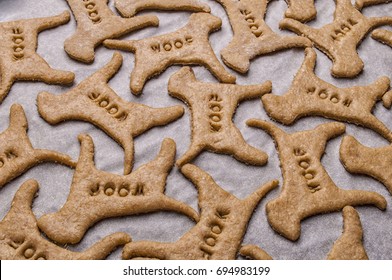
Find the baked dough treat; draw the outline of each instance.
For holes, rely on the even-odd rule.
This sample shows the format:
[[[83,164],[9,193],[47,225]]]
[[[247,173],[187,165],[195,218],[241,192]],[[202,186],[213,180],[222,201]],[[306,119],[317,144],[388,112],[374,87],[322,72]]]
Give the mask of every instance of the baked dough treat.
[[[388,3],[392,1],[390,0],[356,0],[355,2],[355,6],[356,6],[358,10],[360,10],[364,7],[377,4]]]
[[[52,69],[44,59],[36,52],[37,46],[38,34],[42,31],[62,25],[70,21],[70,13],[66,11],[56,16],[42,18],[26,19],[8,22],[0,22],[0,104],[7,95],[15,81],[42,81],[48,84],[57,84],[66,85],[72,83],[75,75],[71,72]]]
[[[392,172],[391,168],[392,158],[392,144],[388,146],[377,148],[373,148],[367,147],[361,144],[352,136],[345,136],[342,141],[340,148],[340,159],[347,171],[356,174],[361,174],[370,176],[384,184],[384,185],[392,195]]]
[[[320,116],[346,122],[357,124],[371,129],[377,132],[388,140],[392,142],[392,133],[387,126],[371,113],[376,102],[382,99],[384,95],[389,88],[390,80],[388,77],[381,77],[371,85],[365,86],[358,86],[347,88],[338,88],[322,80],[315,75],[314,70],[317,56],[315,51],[308,47],[305,51],[305,59],[301,67],[297,73],[288,92],[282,96],[267,94],[262,97],[262,101],[267,114],[272,118],[286,125],[290,125],[300,118],[306,116]]]
[[[371,37],[376,40],[380,41],[380,42],[390,46],[391,48],[392,46],[392,31],[388,30],[380,29],[376,29],[371,33]]]
[[[336,8],[333,22],[324,26],[319,29],[303,24],[293,19],[283,19],[280,24],[281,28],[293,31],[308,38],[313,42],[315,46],[323,52],[332,60],[333,64],[331,71],[332,75],[336,77],[352,78],[358,75],[364,69],[364,64],[356,50],[357,46],[364,38],[368,32],[377,27],[383,25],[392,25],[392,17],[366,17],[352,5],[350,0],[335,0],[336,4]]]
[[[181,167],[181,172],[195,185],[198,190],[198,197],[200,212],[200,221],[177,241],[173,243],[164,243],[149,241],[140,241],[128,243],[123,250],[123,259],[131,259],[139,257],[148,258],[154,258],[164,260],[178,260],[215,259],[226,260],[235,259],[239,249],[249,221],[252,215],[254,210],[260,201],[267,193],[278,185],[278,181],[274,180],[267,183],[243,200],[239,199],[227,192],[217,185],[211,176],[194,165],[188,164]]]
[[[153,76],[158,75],[171,65],[203,65],[220,81],[226,83],[235,83],[236,77],[232,75],[221,65],[209,43],[208,39],[209,33],[220,28],[222,23],[221,19],[210,14],[206,13],[195,13],[190,16],[189,22],[182,28],[174,32],[162,35],[139,40],[130,40],[126,41],[114,40],[105,40],[104,45],[109,48],[133,52],[135,53],[135,66],[131,74],[130,89],[135,94],[140,94],[146,81]]]
[[[69,156],[54,151],[42,149],[36,149],[33,147],[27,134],[28,125],[26,117],[22,106],[18,104],[13,104],[10,109],[9,126],[6,130],[0,133],[0,188],[4,186],[4,185],[25,172],[34,166],[44,162],[53,162],[62,164],[74,168],[75,164]]]
[[[266,252],[257,246],[255,245],[246,245],[242,246],[239,252],[240,254],[241,255],[247,258],[255,260],[272,260],[273,258]]]
[[[381,29],[376,29],[371,33],[371,37],[376,40],[380,41],[381,43],[386,44],[392,47],[392,31]],[[355,4],[358,10],[362,10],[364,7],[373,5],[378,4],[383,4],[391,2],[391,0],[356,0]]]
[[[0,223],[0,260],[78,260],[83,259],[88,260],[105,258],[118,246],[131,242],[130,236],[125,233],[118,232],[110,235],[102,239],[87,250],[83,252],[73,252],[50,242],[41,235],[37,226],[37,222],[31,207],[33,200],[39,188],[37,181],[33,180],[28,180],[19,188],[14,197],[11,208],[6,216]]]
[[[312,20],[316,18],[317,14],[317,10],[316,10],[314,2],[316,0],[284,0],[288,3],[288,8],[285,13],[285,17],[294,19],[304,23]]]
[[[124,176],[113,174],[96,169],[94,162],[94,143],[89,135],[79,135],[81,146],[80,155],[73,178],[69,195],[66,202],[58,212],[44,215],[38,221],[38,226],[48,237],[57,242],[74,244],[79,242],[88,228],[97,222],[105,218],[139,214],[160,211],[173,211],[184,214],[196,221],[199,217],[195,210],[183,203],[164,195],[166,179],[174,163],[176,145],[172,139],[164,139],[158,156],[150,162],[140,167],[129,175]]]
[[[115,7],[123,17],[133,17],[137,13],[144,10],[167,10],[182,11],[201,12],[205,12],[209,13],[211,10],[207,4],[197,0],[143,0],[115,0]]]
[[[268,0],[244,0],[240,1],[234,0],[216,0],[224,7],[228,15],[234,33],[232,41],[221,52],[221,56],[224,63],[231,68],[239,72],[244,73],[248,72],[250,65],[250,60],[257,56],[270,53],[281,50],[296,47],[309,47],[313,44],[307,39],[299,36],[279,36],[265,23],[264,19],[267,8]]]
[[[111,61],[102,68],[83,81],[73,89],[61,95],[56,95],[45,92],[41,92],[38,96],[37,101],[38,110],[40,114],[45,120],[51,124],[56,124],[63,121],[70,120],[81,120],[89,122],[95,125],[104,131],[124,148],[124,175],[128,174],[132,171],[134,150],[133,138],[143,133],[149,129],[155,126],[165,125],[177,119],[183,115],[184,109],[180,106],[175,106],[164,108],[153,108],[140,104],[126,101],[121,98],[109,87],[108,82],[118,71],[122,63],[122,57],[119,52],[115,52]]]
[[[264,94],[270,92],[272,86],[270,80],[261,85],[237,85],[227,84],[205,83],[196,80],[194,73],[190,67],[183,67],[181,70],[171,76],[168,86],[168,90],[170,95],[181,100],[189,106],[191,113],[192,132],[190,149],[176,162],[179,167],[191,161],[204,150],[225,154],[229,154],[238,160],[248,164],[257,165],[263,165],[267,163],[268,158],[267,154],[253,147],[246,143],[240,131],[234,124],[232,119],[239,102],[243,100],[260,97]]]
[[[362,243],[363,236],[363,232],[361,222],[359,216],[357,212],[352,206],[347,206],[342,209],[343,215],[343,223],[344,221],[343,233],[339,239],[335,242],[332,248],[327,257],[327,259],[332,260],[367,260],[368,256]]]
[[[272,228],[280,234],[290,240],[295,241],[300,237],[301,225],[301,220],[314,215],[336,211],[339,211],[348,205],[366,205],[371,204],[377,206],[380,210],[385,210],[387,204],[385,198],[374,192],[358,190],[346,190],[338,188],[329,176],[321,163],[321,158],[324,152],[327,141],[344,133],[345,129],[345,124],[334,122],[319,125],[315,129],[288,134],[276,126],[269,122],[252,119],[247,121],[248,126],[257,127],[263,129],[273,137],[278,151],[283,178],[283,187],[279,197],[267,203],[266,208],[268,220]]]
[[[116,15],[108,8],[108,0],[67,0],[77,22],[77,27],[76,31],[71,37],[66,39],[64,46],[65,50],[71,58],[86,63],[93,63],[95,55],[94,49],[106,39],[113,38],[117,38],[130,32],[149,26],[158,26],[159,21],[157,17],[151,15],[139,16],[128,19]]]

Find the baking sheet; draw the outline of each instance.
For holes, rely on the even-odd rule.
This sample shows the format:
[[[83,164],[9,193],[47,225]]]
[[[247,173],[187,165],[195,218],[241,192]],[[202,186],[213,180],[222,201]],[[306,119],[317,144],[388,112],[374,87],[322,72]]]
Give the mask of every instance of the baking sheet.
[[[247,166],[229,156],[204,152],[192,162],[209,173],[221,187],[240,198],[244,198],[264,183],[275,178],[280,181],[280,187],[267,195],[257,208],[249,224],[243,243],[258,245],[276,259],[325,259],[334,242],[342,233],[342,217],[340,212],[314,216],[303,221],[301,238],[296,242],[292,242],[278,235],[268,224],[265,212],[265,204],[279,195],[282,180],[278,157],[272,139],[264,131],[246,126],[246,120],[252,118],[268,119],[259,99],[241,103],[233,119],[248,143],[268,153],[270,162],[264,167]],[[95,161],[98,169],[122,175],[123,167],[123,150],[116,142],[91,124],[73,120],[53,127],[40,118],[36,106],[36,95],[43,90],[60,95],[71,88],[59,86],[28,82],[16,82],[0,107],[0,132],[8,127],[9,111],[12,103],[20,103],[24,107],[29,126],[28,134],[34,147],[50,149],[69,154],[73,159],[78,159],[80,146],[77,137],[81,132],[92,135],[95,145]],[[148,81],[140,97],[133,96],[129,89],[129,77],[134,65],[134,54],[122,52],[124,63],[117,75],[109,83],[118,95],[129,101],[142,103],[154,107],[181,105],[185,107],[185,113],[182,118],[164,127],[154,128],[135,138],[135,169],[153,159],[159,151],[162,140],[167,137],[173,138],[177,145],[177,158],[187,150],[190,142],[190,117],[188,108],[180,101],[167,94],[167,83],[170,76],[179,70],[180,66],[172,66],[159,76]],[[392,197],[383,185],[368,177],[350,175],[343,167],[339,160],[339,146],[343,135],[328,142],[322,162],[337,186],[346,189],[358,189],[375,191],[387,198],[388,208],[383,212],[372,206],[357,207],[364,229],[364,245],[370,259],[392,259]],[[195,225],[186,217],[169,211],[135,216],[106,219],[94,225],[86,234],[79,244],[67,247],[71,250],[79,251],[84,250],[102,238],[114,232],[123,231],[129,233],[134,241],[147,240],[174,242]],[[40,184],[39,196],[34,200],[33,211],[37,217],[59,210],[66,200],[74,171],[64,166],[47,163],[35,167],[0,189],[0,219],[8,212],[13,196],[21,184],[28,179],[35,178]],[[63,41],[74,33],[76,25],[73,17],[68,24],[40,33],[37,52],[54,68],[71,71],[76,75],[74,86],[109,62],[114,52],[101,46],[97,48],[95,62],[89,66],[70,59],[63,50]],[[245,76],[229,70],[237,76],[237,84],[253,84],[271,80],[274,94],[283,95],[289,88],[293,78],[304,58],[303,49],[292,49],[256,58],[252,61],[250,71]],[[335,79],[330,74],[331,62],[325,55],[318,51],[316,74],[321,78],[340,87],[370,84],[382,75],[392,76],[392,49],[368,37],[359,46],[358,51],[365,64],[364,72],[354,79]],[[0,21],[10,21],[25,18],[53,16],[70,9],[64,0],[0,0]],[[156,14],[161,22],[158,28],[150,27],[122,38],[126,39],[137,39],[174,31],[187,23],[190,12],[158,12],[148,11],[139,14]],[[166,194],[197,209],[197,190],[174,166],[167,180]],[[223,24],[221,30],[211,34],[210,41],[216,54],[220,59],[219,52],[231,41],[232,31],[224,9],[215,1],[203,0],[212,8],[212,14],[222,18]],[[354,135],[362,144],[374,147],[386,146],[388,142],[370,130],[347,124],[346,134]],[[266,20],[273,30],[281,34],[294,35],[287,31],[280,31],[278,25],[287,7],[284,0],[274,0],[269,4]],[[319,27],[332,21],[335,5],[333,0],[315,1],[319,17],[309,25]],[[329,120],[316,117],[308,117],[300,120],[290,127],[279,126],[290,132],[310,129]],[[363,9],[365,16],[392,15],[392,4],[384,4]],[[378,102],[373,113],[392,129],[392,113]],[[207,82],[218,82],[204,67],[193,67],[198,79]],[[121,248],[113,252],[107,259],[121,259]],[[113,0],[108,3],[114,12]]]

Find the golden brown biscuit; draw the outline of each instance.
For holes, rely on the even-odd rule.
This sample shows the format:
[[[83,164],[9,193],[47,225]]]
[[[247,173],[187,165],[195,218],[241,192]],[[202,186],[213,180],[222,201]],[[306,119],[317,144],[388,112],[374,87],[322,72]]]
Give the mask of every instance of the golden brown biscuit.
[[[177,241],[173,243],[164,243],[149,241],[140,241],[128,243],[123,250],[123,259],[131,259],[139,257],[162,259],[168,260],[181,259],[191,260],[192,259],[235,259],[239,249],[249,221],[255,208],[260,201],[267,193],[278,185],[278,181],[274,180],[264,185],[245,199],[240,200],[217,185],[211,176],[194,165],[188,164],[181,167],[181,172],[195,185],[198,190],[198,197],[201,214],[199,222],[183,236]]]
[[[205,12],[209,13],[211,11],[209,6],[207,4],[197,0],[143,0],[115,0],[115,7],[123,17],[131,17],[140,11],[147,10],[167,10],[184,11],[201,12]]]
[[[81,148],[80,155],[73,178],[69,195],[66,202],[58,212],[42,216],[38,221],[39,228],[50,238],[59,243],[78,243],[82,238],[85,232],[95,223],[105,218],[139,214],[160,211],[173,211],[184,214],[197,221],[199,215],[189,206],[164,195],[166,179],[174,163],[175,153],[175,142],[169,138],[164,140],[158,156],[152,161],[143,165],[129,175],[123,176],[97,170],[94,163],[94,143],[89,135],[80,135]]]
[[[371,33],[371,37],[374,39],[379,41],[384,44],[389,45],[391,48],[392,46],[392,31],[381,29],[376,29]]]
[[[340,159],[347,171],[356,174],[362,174],[370,176],[384,184],[384,185],[392,195],[392,171],[391,167],[392,161],[392,143],[391,145],[379,148],[372,148],[364,146],[357,141],[353,136],[345,136],[342,141],[340,148]]]
[[[39,231],[36,219],[31,209],[31,205],[39,187],[37,181],[33,180],[27,180],[19,189],[16,193],[12,203],[10,211],[0,223],[0,260],[22,260],[26,259],[33,260],[50,260],[103,259],[108,255],[118,246],[131,242],[131,238],[128,234],[119,232],[110,235],[102,239],[87,250],[83,252],[73,252],[58,246],[44,238]]]
[[[205,83],[197,81],[193,71],[190,67],[183,67],[181,70],[171,76],[168,86],[168,90],[170,95],[183,101],[189,106],[191,113],[192,132],[191,139],[191,145],[187,152],[176,162],[179,167],[191,161],[204,150],[212,151],[213,152],[232,155],[238,160],[248,164],[259,165],[263,165],[267,163],[268,158],[267,154],[253,147],[246,143],[238,128],[235,126],[232,119],[239,102],[243,100],[260,97],[264,94],[270,92],[272,86],[270,81],[265,82],[264,84],[247,86],[227,84]]]
[[[117,40],[105,40],[104,45],[109,48],[118,49],[135,53],[135,66],[131,74],[130,88],[134,94],[140,94],[146,81],[153,76],[158,75],[171,65],[204,65],[219,81],[227,83],[235,83],[236,77],[227,72],[216,57],[214,52],[209,43],[208,39],[209,33],[220,28],[222,23],[221,19],[210,14],[206,13],[196,13],[191,15],[188,23],[182,28],[174,32],[162,35],[144,39],[123,41]]]
[[[371,37],[376,40],[380,41],[381,43],[386,44],[392,47],[392,31],[385,30],[381,29],[376,29],[371,33]],[[391,2],[391,0],[356,0],[355,5],[359,11],[360,10],[367,6],[378,4],[382,4]]]
[[[15,81],[42,81],[48,84],[59,84],[64,85],[72,83],[75,75],[71,72],[52,69],[44,59],[36,52],[37,46],[38,34],[42,31],[62,25],[70,21],[70,13],[66,11],[61,14],[50,17],[19,20],[10,22],[0,22],[0,104],[8,93]]]
[[[257,260],[272,260],[273,258],[266,252],[257,246],[255,245],[243,245],[240,250],[239,253],[243,256],[250,259]]]
[[[294,123],[298,119],[305,116],[320,116],[336,120],[357,124],[371,129],[377,132],[388,140],[392,142],[392,133],[387,126],[372,114],[372,110],[376,102],[380,100],[389,88],[390,83],[390,79],[385,76],[380,78],[372,84],[367,86],[357,86],[349,88],[338,88],[322,80],[315,75],[314,70],[317,56],[315,51],[308,47],[305,51],[305,59],[301,67],[297,73],[288,92],[282,96],[267,94],[262,97],[262,101],[265,109],[268,115],[275,120],[287,125]]]
[[[363,234],[361,222],[359,216],[357,212],[352,206],[347,206],[342,209],[344,225],[343,229],[343,233],[339,239],[335,242],[331,250],[328,254],[327,259],[332,260],[368,260],[367,254],[362,244]]]
[[[176,106],[164,108],[153,108],[140,104],[126,101],[121,98],[109,87],[108,82],[117,72],[121,66],[122,62],[122,57],[120,53],[115,52],[111,61],[102,68],[83,81],[73,89],[61,95],[56,95],[45,92],[41,92],[38,96],[37,101],[38,110],[40,114],[45,120],[51,124],[55,124],[67,120],[81,120],[89,122],[95,125],[104,131],[124,148],[124,175],[128,174],[132,171],[134,150],[133,138],[155,126],[165,125],[177,119],[183,115],[184,109],[180,106]]]
[[[331,71],[332,75],[336,77],[340,77],[351,78],[357,76],[363,69],[364,65],[356,50],[357,46],[364,38],[369,31],[381,25],[392,25],[392,17],[366,17],[352,5],[350,0],[335,0],[336,4],[336,8],[333,22],[324,26],[319,29],[303,24],[298,21],[291,19],[283,19],[280,24],[281,28],[293,31],[310,39],[315,45],[319,49],[327,55],[332,60],[333,64]]]
[[[341,210],[344,206],[351,205],[362,205],[373,204],[383,211],[386,207],[386,202],[385,198],[374,192],[358,190],[344,190],[337,187],[321,164],[321,158],[324,152],[327,140],[344,133],[345,129],[344,124],[335,122],[319,125],[315,129],[288,134],[276,126],[269,122],[253,119],[246,122],[250,126],[257,127],[263,129],[273,137],[277,148],[281,166],[283,178],[283,186],[282,191],[279,197],[267,203],[266,208],[268,220],[272,228],[280,234],[290,240],[295,241],[300,237],[301,225],[301,220],[314,215]]]
[[[359,10],[360,10],[364,7],[372,5],[386,3],[388,3],[392,0],[356,0],[355,3],[356,8]]]
[[[224,63],[231,68],[241,73],[245,73],[249,70],[250,64],[250,60],[257,56],[289,48],[298,47],[308,47],[313,44],[306,38],[298,36],[279,36],[265,23],[264,19],[267,8],[268,0],[244,0],[240,1],[232,0],[216,0],[224,7],[228,15],[234,33],[233,38],[229,45],[221,51],[221,56]]]
[[[94,49],[106,39],[113,38],[117,38],[130,32],[149,26],[158,26],[159,21],[157,17],[151,15],[139,16],[128,19],[116,15],[108,8],[108,0],[67,0],[77,22],[77,28],[75,33],[69,38],[65,42],[64,48],[70,57],[79,61],[86,63],[93,63],[95,54]]]
[[[316,0],[284,0],[288,3],[288,8],[285,13],[285,17],[294,19],[304,23],[312,20],[316,18],[317,12],[314,2]]]
[[[9,126],[7,129],[0,134],[0,188],[10,181],[34,166],[43,162],[53,162],[62,164],[74,168],[75,164],[69,156],[54,151],[42,149],[36,149],[33,147],[27,134],[28,125],[26,117],[22,106],[18,104],[13,104],[10,109]]]

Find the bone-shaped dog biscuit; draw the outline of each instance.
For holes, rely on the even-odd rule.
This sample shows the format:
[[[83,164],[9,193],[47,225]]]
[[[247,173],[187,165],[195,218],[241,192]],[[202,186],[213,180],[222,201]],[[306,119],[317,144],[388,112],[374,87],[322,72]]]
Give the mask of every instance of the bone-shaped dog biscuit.
[[[368,258],[367,254],[363,246],[362,242],[363,236],[363,232],[361,222],[359,216],[357,212],[352,206],[347,206],[342,209],[344,225],[343,229],[343,233],[339,239],[335,242],[331,250],[328,254],[327,259],[332,260],[367,260]]]
[[[87,230],[95,223],[105,218],[146,213],[158,211],[175,211],[186,215],[197,221],[199,215],[189,206],[164,195],[166,179],[174,163],[175,151],[175,142],[169,138],[164,140],[158,156],[152,161],[140,167],[129,175],[123,176],[97,170],[94,163],[94,145],[92,139],[87,135],[80,135],[79,139],[81,143],[81,151],[74,175],[69,195],[66,202],[58,212],[42,216],[38,221],[39,228],[50,238],[59,243],[76,243],[80,241]]]
[[[117,38],[130,32],[149,26],[157,26],[159,22],[157,17],[149,15],[133,17],[134,18],[123,18],[114,14],[108,6],[108,0],[67,0],[77,22],[77,27],[76,31],[71,37],[66,39],[64,48],[70,57],[79,61],[86,63],[93,63],[95,55],[94,49],[106,39],[113,38]]]
[[[28,125],[26,117],[22,106],[18,104],[12,104],[10,111],[9,127],[0,134],[0,188],[10,181],[36,165],[43,162],[55,162],[74,168],[75,164],[69,156],[54,151],[42,149],[36,149],[33,147],[27,134]]]
[[[196,80],[194,73],[190,67],[183,67],[181,70],[171,76],[168,86],[168,90],[170,95],[183,101],[190,107],[192,128],[191,145],[187,152],[176,163],[180,166],[191,161],[200,153],[204,150],[233,155],[238,160],[248,164],[259,165],[263,165],[267,162],[268,158],[267,154],[253,147],[246,143],[240,131],[234,124],[232,119],[239,102],[245,99],[255,98],[260,97],[264,94],[271,91],[272,86],[270,81],[259,85],[246,85],[248,86],[227,84],[205,83]]]
[[[113,251],[118,246],[131,242],[131,238],[125,233],[114,233],[102,239],[84,252],[73,252],[56,245],[43,237],[42,236],[37,226],[37,222],[31,207],[34,197],[37,192],[39,187],[37,181],[33,180],[27,180],[19,189],[16,193],[13,200],[10,211],[0,223],[0,260],[71,260],[84,259],[88,260],[97,259],[103,259]]]
[[[59,15],[50,17],[29,19],[7,22],[0,22],[0,104],[10,90],[14,82],[19,80],[28,81],[42,81],[49,84],[59,84],[63,85],[72,83],[74,79],[74,74],[70,72],[53,69],[47,63],[36,51],[37,47],[38,33],[47,29],[53,28],[67,23],[70,19],[70,14],[66,11]]]
[[[116,40],[105,40],[104,44],[106,47],[130,51],[135,53],[135,66],[131,74],[130,88],[134,94],[140,94],[147,79],[162,72],[168,67],[175,64],[193,65],[196,64],[204,66],[222,82],[229,83],[234,83],[236,78],[225,70],[225,68],[221,65],[209,43],[208,39],[209,33],[220,28],[222,23],[220,18],[211,15],[207,13],[196,13],[191,15],[188,23],[182,28],[174,32],[145,39],[124,41]]]
[[[137,103],[128,102],[119,97],[109,86],[108,82],[120,68],[122,63],[122,57],[120,53],[115,52],[111,61],[105,66],[83,81],[77,86],[68,92],[61,95],[55,95],[45,92],[39,94],[37,99],[38,109],[41,116],[49,123],[54,124],[67,120],[81,120],[89,122],[99,127],[109,135],[124,148],[124,175],[131,173],[133,163],[133,138],[151,128],[155,126],[164,125],[169,123],[177,119],[183,115],[184,109],[180,106],[176,106],[165,108],[153,108]]]
[[[115,7],[123,17],[131,17],[140,11],[147,10],[167,10],[201,12],[210,12],[210,7],[206,4],[200,1],[196,0],[142,0],[115,0]]]
[[[141,241],[128,243],[123,250],[123,259],[130,259],[139,257],[172,260],[177,259],[184,259],[188,260],[193,259],[235,259],[245,233],[247,225],[255,208],[260,201],[267,193],[278,185],[278,181],[271,181],[263,186],[243,200],[237,198],[224,190],[216,184],[210,175],[193,165],[188,164],[181,167],[181,172],[195,185],[198,190],[198,194],[199,206],[201,210],[200,221],[177,241],[173,243],[164,243],[148,241]]]
[[[267,8],[268,0],[243,0],[239,1],[233,0],[216,0],[224,7],[228,15],[234,33],[232,41],[221,52],[222,59],[226,65],[235,70],[242,73],[246,73],[249,69],[250,65],[250,60],[256,56],[266,54],[284,49],[296,47],[310,47],[311,43],[308,39],[298,36],[279,36],[265,23],[264,18]]]
[[[269,122],[252,119],[247,122],[248,126],[258,127],[264,130],[274,138],[277,148],[281,166],[283,178],[283,187],[279,197],[267,203],[266,208],[268,220],[272,228],[280,234],[290,240],[295,241],[300,237],[301,225],[301,220],[314,215],[328,212],[339,211],[348,205],[363,205],[372,204],[383,210],[386,208],[386,200],[380,195],[374,192],[358,190],[344,190],[337,187],[321,164],[321,158],[325,150],[327,140],[344,133],[345,127],[343,124],[334,122],[321,125],[312,130],[297,132],[292,134],[288,134],[276,126]]]
[[[356,50],[357,46],[363,39],[368,32],[374,28],[383,25],[392,25],[392,17],[366,17],[352,5],[350,0],[335,0],[336,4],[336,8],[333,22],[324,26],[319,29],[303,24],[298,21],[291,19],[283,19],[280,24],[281,28],[290,30],[307,37],[323,52],[332,60],[333,64],[331,71],[332,75],[338,77],[352,78],[358,75],[364,69],[364,64]]]
[[[312,20],[316,17],[317,13],[314,2],[316,0],[286,0],[287,4],[288,4],[288,8],[285,13],[285,17],[294,19],[304,23]]]
[[[288,92],[282,96],[267,94],[262,97],[262,101],[265,109],[269,116],[282,123],[288,125],[293,123],[298,119],[304,116],[320,116],[346,122],[353,123],[367,127],[377,132],[388,140],[392,142],[392,133],[389,128],[372,114],[372,109],[377,101],[381,99],[388,89],[390,84],[390,79],[387,77],[382,77],[372,84],[367,86],[357,86],[349,88],[338,88],[320,79],[314,74],[314,70],[316,62],[316,52],[310,48],[305,49],[305,59],[301,67],[297,73]]]
[[[388,146],[377,148],[373,148],[367,147],[361,144],[352,136],[347,136],[343,138],[340,148],[340,159],[346,169],[351,173],[368,175],[383,183],[392,195],[392,144]]]

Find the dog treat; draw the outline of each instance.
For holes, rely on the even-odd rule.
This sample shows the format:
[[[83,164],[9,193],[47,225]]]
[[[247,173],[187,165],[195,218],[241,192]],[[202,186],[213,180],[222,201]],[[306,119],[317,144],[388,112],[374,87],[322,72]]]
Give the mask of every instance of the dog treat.
[[[382,97],[384,107],[389,109],[390,107],[391,109],[392,103],[392,90],[388,91],[388,92],[384,94],[383,99]]]
[[[340,148],[340,159],[347,171],[356,174],[361,174],[370,176],[384,184],[384,185],[392,195],[392,172],[391,168],[392,158],[392,144],[388,146],[377,148],[373,148],[367,147],[361,144],[352,136],[345,136],[342,141]]]
[[[317,56],[315,51],[308,47],[305,51],[305,59],[301,67],[297,73],[288,92],[282,96],[267,94],[262,97],[262,101],[265,109],[270,117],[286,125],[290,125],[303,116],[320,116],[346,122],[353,123],[367,127],[377,132],[388,140],[392,142],[392,133],[385,124],[384,124],[372,114],[372,109],[376,102],[380,100],[389,88],[390,80],[388,77],[382,77],[372,84],[367,86],[357,86],[349,88],[338,88],[322,80],[315,75],[314,70]]]
[[[264,18],[267,8],[268,0],[244,0],[240,1],[232,0],[216,0],[225,8],[228,15],[234,33],[233,38],[229,45],[221,51],[221,56],[224,63],[231,68],[241,73],[245,73],[249,70],[250,64],[250,60],[257,56],[285,49],[296,47],[309,47],[313,44],[307,39],[299,36],[279,36],[265,23]]]
[[[153,108],[140,104],[126,101],[121,98],[109,87],[108,82],[118,71],[122,63],[122,57],[119,52],[115,52],[111,61],[102,68],[86,79],[73,89],[61,95],[55,95],[45,92],[41,92],[38,96],[37,101],[39,114],[50,124],[55,124],[67,120],[81,120],[89,122],[95,125],[104,131],[124,148],[124,175],[128,174],[132,171],[134,150],[133,138],[143,133],[152,127],[165,125],[177,119],[183,115],[184,110],[182,106],[175,106],[164,108]]]
[[[118,246],[131,242],[130,236],[125,233],[114,233],[102,239],[87,250],[83,252],[73,252],[58,246],[42,237],[37,226],[37,221],[31,208],[33,200],[39,188],[37,181],[33,180],[27,180],[19,189],[16,193],[12,203],[10,211],[0,223],[0,260],[22,260],[26,259],[33,260],[64,260],[87,259],[103,259],[113,251]]]
[[[0,134],[0,188],[4,186],[4,185],[25,172],[34,166],[43,162],[53,162],[62,164],[74,168],[75,164],[69,156],[54,151],[42,149],[34,149],[27,135],[28,123],[22,106],[18,104],[12,104],[10,111],[9,127]]]
[[[158,211],[173,211],[184,214],[196,221],[198,220],[198,214],[189,206],[173,199],[163,194],[167,177],[174,163],[176,145],[172,139],[164,139],[158,156],[152,161],[142,166],[127,176],[116,175],[96,169],[94,162],[94,145],[92,139],[87,135],[80,135],[81,149],[80,155],[73,178],[70,193],[65,204],[58,212],[42,216],[38,221],[39,228],[50,238],[59,243],[69,243],[73,244],[79,242],[90,226],[99,221],[106,218],[147,213]]]
[[[308,38],[323,52],[332,60],[333,64],[331,71],[332,75],[336,77],[340,77],[351,78],[357,76],[363,69],[364,65],[356,50],[357,46],[364,38],[367,33],[374,28],[383,25],[392,25],[392,17],[366,17],[352,5],[350,0],[335,0],[336,4],[336,8],[333,22],[318,29],[312,27],[301,23],[293,19],[283,19],[280,24],[281,28],[291,30]]]
[[[276,126],[269,122],[252,119],[247,121],[248,126],[258,127],[264,130],[273,137],[277,148],[281,166],[283,178],[283,188],[279,197],[267,203],[266,208],[268,220],[272,228],[280,234],[290,240],[295,241],[300,237],[301,224],[301,220],[317,214],[336,211],[340,211],[344,206],[351,205],[362,205],[373,204],[383,211],[386,207],[386,200],[380,195],[374,192],[355,190],[344,190],[337,187],[321,164],[321,158],[325,150],[325,146],[327,141],[344,133],[345,129],[345,124],[335,122],[319,125],[313,130],[304,131],[288,134]]]
[[[359,216],[357,212],[354,208],[350,206],[343,207],[343,218],[344,222],[343,233],[339,239],[335,242],[332,248],[327,257],[327,259],[332,260],[367,260],[368,258],[367,254],[362,244],[363,234],[361,222]]]
[[[304,23],[312,20],[316,18],[317,12],[314,2],[316,0],[284,0],[288,3],[288,8],[285,13],[285,17],[294,19]]]
[[[131,74],[130,89],[135,94],[140,94],[146,81],[153,76],[159,74],[171,65],[178,64],[193,65],[195,64],[204,66],[217,77],[219,81],[227,83],[235,83],[236,77],[232,75],[221,65],[209,43],[208,39],[209,33],[220,28],[222,23],[221,19],[210,14],[206,13],[196,13],[191,15],[188,24],[175,32],[153,37],[140,40],[130,40],[126,41],[116,40],[105,40],[104,45],[109,48],[118,49],[135,52],[135,66]]]
[[[371,33],[371,37],[374,39],[379,41],[384,44],[388,45],[392,48],[392,31],[381,29],[376,29]],[[360,11],[363,7],[377,4],[388,3],[392,1],[390,0],[357,0],[356,2],[356,6]],[[389,109],[390,107],[392,105],[389,105]]]
[[[61,14],[56,16],[41,18],[27,19],[9,22],[0,22],[0,104],[8,93],[15,81],[42,81],[49,84],[59,84],[64,85],[72,83],[75,75],[71,72],[52,69],[44,59],[36,52],[37,46],[38,34],[42,31],[62,25],[70,21],[70,13],[66,11]]]
[[[392,0],[356,0],[355,5],[358,10],[360,10],[364,7],[372,5],[386,3],[388,3]]]
[[[159,22],[158,17],[150,15],[140,16],[129,18],[123,18],[114,14],[108,6],[108,0],[67,0],[77,22],[77,28],[75,33],[70,38],[66,39],[64,47],[65,50],[71,58],[86,63],[93,63],[95,54],[94,49],[106,39],[113,38],[117,38],[130,32],[149,26],[158,26]]]
[[[256,245],[246,245],[242,246],[239,252],[241,255],[247,258],[255,260],[272,260],[273,258],[267,253]]]
[[[193,71],[190,67],[183,67],[181,70],[171,76],[168,86],[168,90],[170,95],[183,101],[189,106],[191,113],[192,130],[191,145],[187,152],[176,162],[179,167],[191,161],[200,153],[204,150],[212,151],[213,152],[232,155],[238,160],[248,164],[259,165],[263,165],[267,163],[268,158],[267,154],[253,147],[246,143],[238,128],[235,126],[232,119],[239,102],[243,100],[260,97],[264,94],[271,91],[272,86],[270,81],[259,85],[240,85],[209,83],[205,83],[197,81]]]
[[[248,222],[252,215],[254,210],[260,201],[267,193],[278,185],[278,181],[274,180],[264,185],[245,199],[240,200],[217,185],[211,176],[194,165],[188,164],[181,167],[181,172],[195,185],[198,190],[198,200],[201,213],[200,220],[196,225],[177,241],[173,243],[164,243],[148,241],[140,241],[128,243],[123,250],[123,259],[131,259],[139,257],[172,260],[177,259],[235,259],[245,233]]]
[[[205,12],[209,13],[211,11],[209,6],[206,4],[197,0],[167,0],[163,1],[159,0],[115,0],[115,7],[123,17],[131,17],[140,11],[147,10],[169,10],[182,11],[201,12]]]
[[[374,39],[379,41],[384,44],[389,45],[391,48],[392,46],[392,31],[381,29],[376,29],[371,33],[371,37]]]

